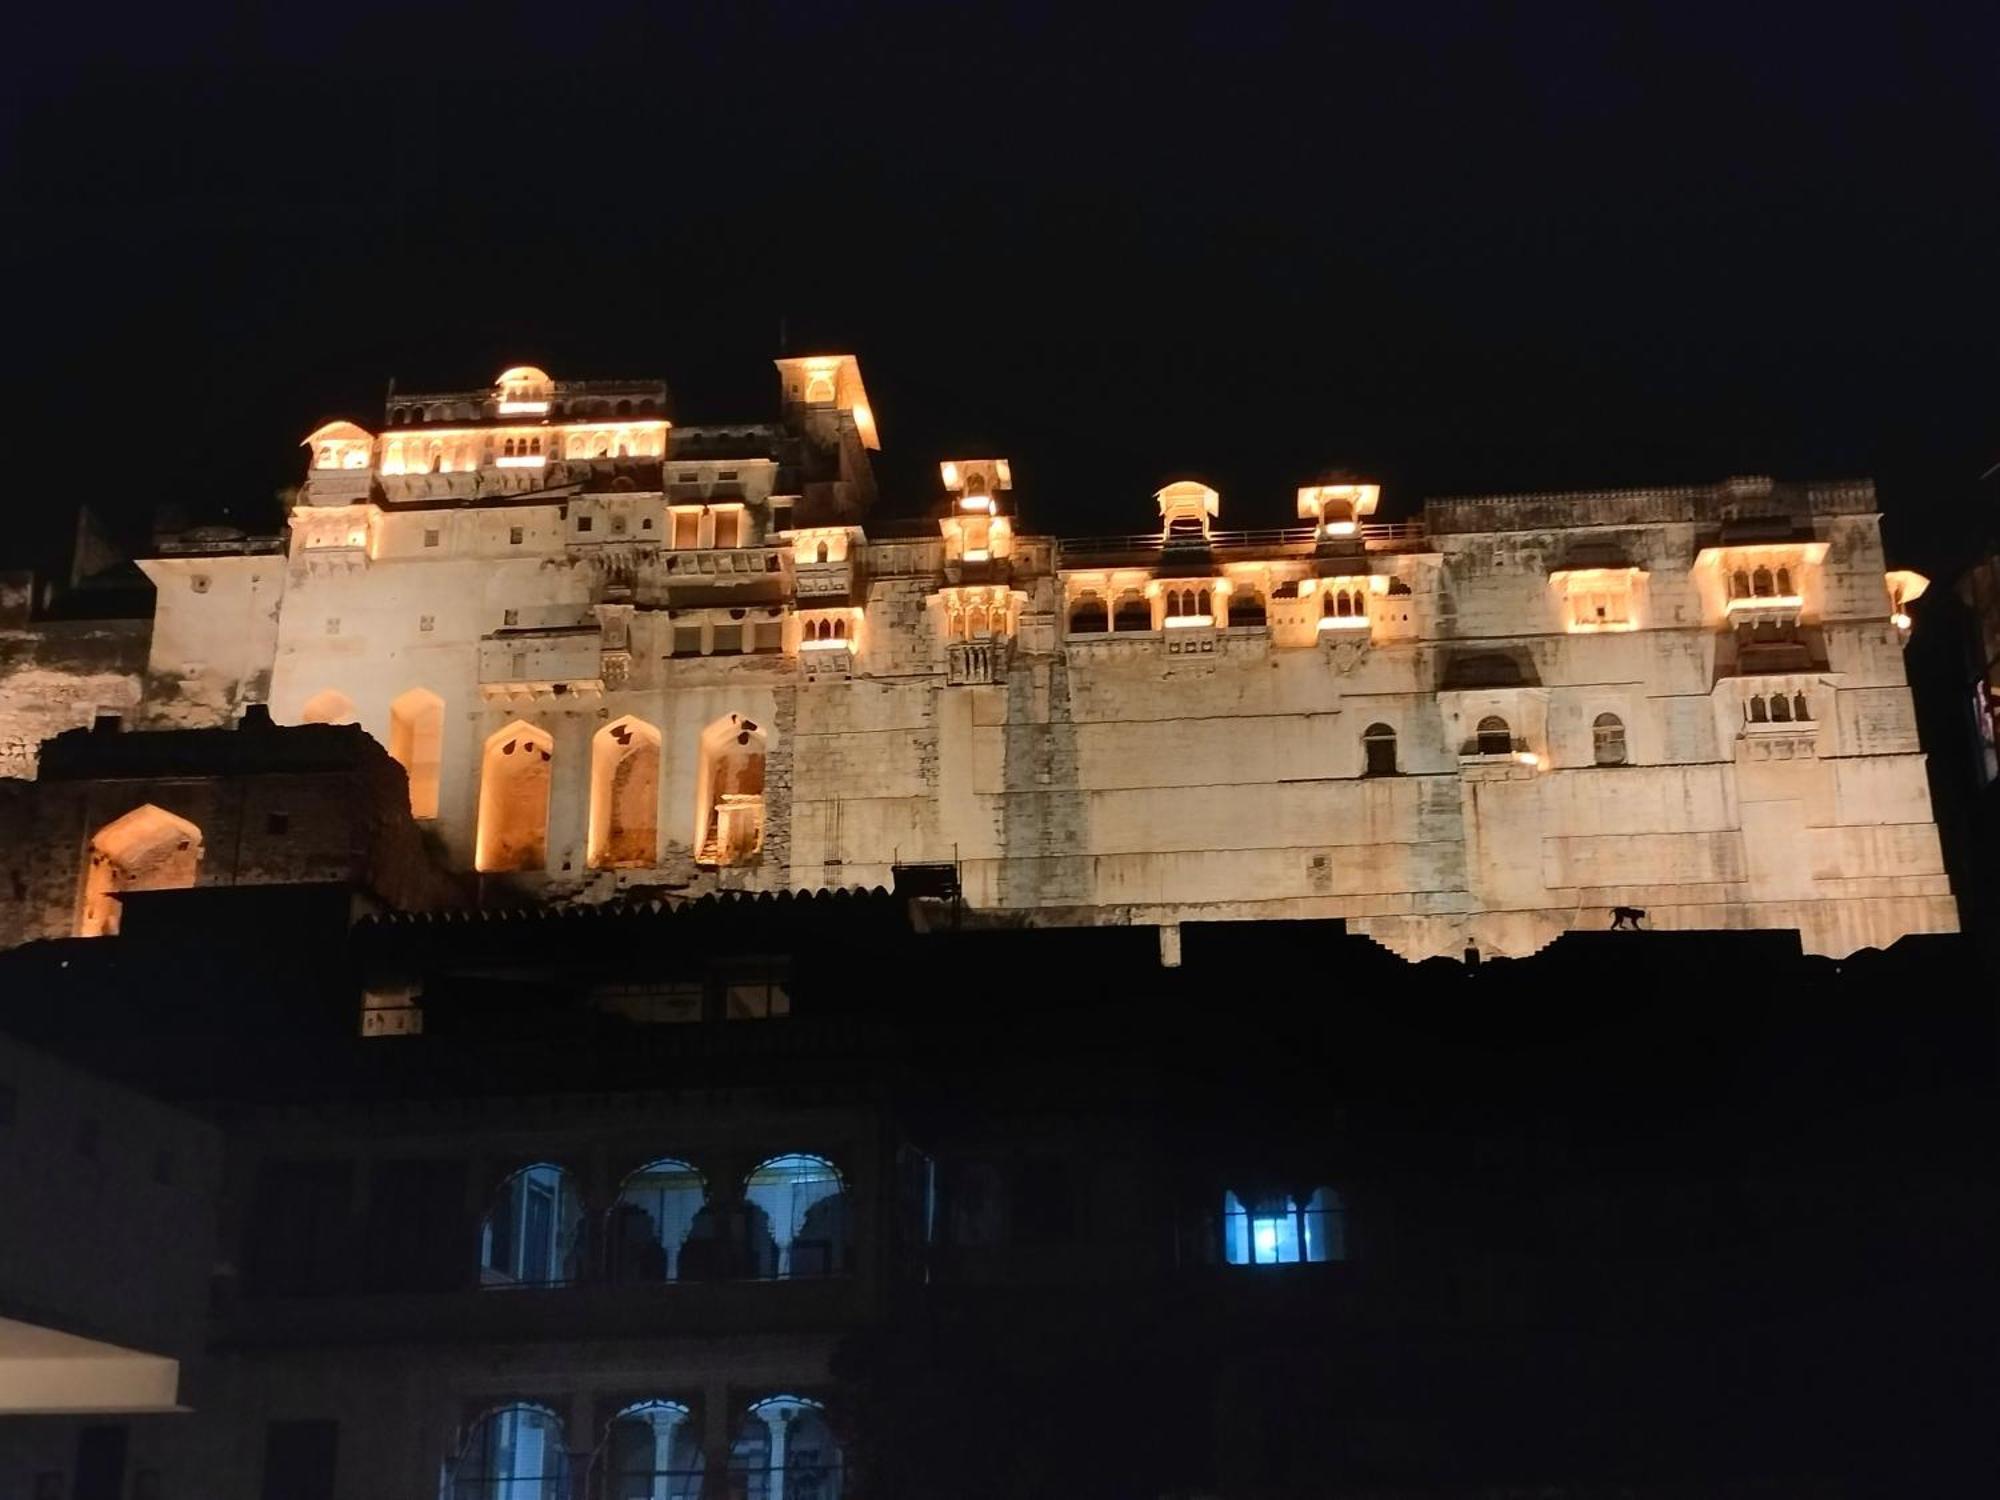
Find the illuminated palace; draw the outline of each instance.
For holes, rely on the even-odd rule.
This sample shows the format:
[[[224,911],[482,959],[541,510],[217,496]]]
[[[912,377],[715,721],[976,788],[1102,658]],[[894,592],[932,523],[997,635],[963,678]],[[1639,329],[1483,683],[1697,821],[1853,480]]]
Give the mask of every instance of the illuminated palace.
[[[1378,519],[1379,487],[1347,480],[1301,486],[1283,528],[1223,530],[1218,492],[1191,480],[1158,490],[1140,534],[1064,541],[1020,529],[1010,463],[986,456],[944,460],[927,521],[874,521],[876,422],[853,357],[781,358],[779,421],[681,427],[661,382],[567,382],[524,366],[473,392],[393,395],[378,429],[332,421],[307,437],[308,469],[284,540],[182,536],[142,563],[158,594],[143,665],[80,693],[4,696],[24,775],[41,735],[111,712],[138,728],[217,726],[263,701],[277,723],[360,724],[407,770],[410,805],[455,868],[480,874],[485,899],[566,901],[890,884],[895,866],[952,865],[969,908],[1044,925],[1156,924],[1169,962],[1184,921],[1335,917],[1404,956],[1526,953],[1634,907],[1654,929],[1796,928],[1808,951],[1835,955],[1955,927],[1901,655],[1920,578],[1886,568],[1871,484],[1733,479],[1707,486],[1430,500],[1412,521]],[[74,860],[22,935],[105,930],[121,889],[203,882],[214,850],[196,813],[163,796],[76,834]]]

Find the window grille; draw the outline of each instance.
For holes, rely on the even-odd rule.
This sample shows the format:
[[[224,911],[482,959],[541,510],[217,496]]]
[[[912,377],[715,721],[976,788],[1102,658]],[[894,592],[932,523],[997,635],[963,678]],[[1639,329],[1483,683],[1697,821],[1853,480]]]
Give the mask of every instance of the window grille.
[[[1226,1263],[1233,1265],[1263,1265],[1339,1261],[1346,1260],[1346,1212],[1338,1192],[1320,1186],[1303,1200],[1281,1193],[1252,1196],[1248,1204],[1233,1191],[1224,1192],[1223,1235]]]

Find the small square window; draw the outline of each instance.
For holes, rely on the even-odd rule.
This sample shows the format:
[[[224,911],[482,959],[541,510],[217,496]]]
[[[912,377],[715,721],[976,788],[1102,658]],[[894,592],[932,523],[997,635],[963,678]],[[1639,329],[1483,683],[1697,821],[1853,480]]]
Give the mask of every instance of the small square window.
[[[711,654],[721,655],[730,654],[741,654],[743,627],[736,624],[719,624],[714,627]]]
[[[431,615],[422,615],[420,619],[420,633],[433,633],[435,625],[435,617]]]
[[[703,633],[700,625],[683,625],[675,627],[674,634],[673,655],[678,656],[697,656],[702,653]]]
[[[701,982],[696,980],[646,985],[610,985],[596,991],[592,997],[598,1009],[644,1024],[687,1024],[700,1022],[703,1018],[704,992]]]
[[[725,1018],[731,1020],[771,1019],[788,1017],[790,1013],[789,993],[782,981],[766,978],[756,978],[726,983],[724,994]]]
[[[289,813],[275,811],[266,813],[265,822],[265,830],[268,835],[283,836],[289,832]]]
[[[653,529],[653,521],[651,517],[642,518],[641,525],[641,530],[649,530]]]
[[[503,627],[517,627],[519,623],[519,609],[506,609],[503,614]]]
[[[331,617],[325,620],[325,633],[329,636],[338,636],[340,632],[341,622],[339,618]]]
[[[437,548],[441,542],[441,531],[436,528],[425,528],[423,535],[423,547],[428,548]]]
[[[588,515],[578,516],[576,523],[576,529],[578,533],[590,533],[593,529],[593,517]]]
[[[509,528],[509,544],[517,546],[524,542],[524,528],[519,526]]]

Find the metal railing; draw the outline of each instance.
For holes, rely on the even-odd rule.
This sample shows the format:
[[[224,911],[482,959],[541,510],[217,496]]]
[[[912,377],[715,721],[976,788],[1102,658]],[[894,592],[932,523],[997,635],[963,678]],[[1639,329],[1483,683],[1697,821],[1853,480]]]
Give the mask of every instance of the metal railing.
[[[1211,531],[1205,538],[1194,536],[1167,538],[1159,532],[1080,538],[1057,538],[1058,554],[1161,552],[1171,549],[1243,550],[1283,546],[1315,545],[1320,539],[1319,528],[1313,525],[1272,528]],[[1414,521],[1359,523],[1351,538],[1363,541],[1404,541],[1421,539],[1425,533],[1421,522]]]

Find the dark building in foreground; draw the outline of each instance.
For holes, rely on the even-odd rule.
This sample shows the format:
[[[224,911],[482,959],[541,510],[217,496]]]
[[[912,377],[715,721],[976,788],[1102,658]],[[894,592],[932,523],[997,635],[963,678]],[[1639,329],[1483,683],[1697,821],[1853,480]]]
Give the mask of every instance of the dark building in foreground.
[[[1831,962],[1782,933],[1572,933],[1529,961],[1408,965],[1334,922],[1186,925],[1173,968],[1152,928],[998,930],[967,925],[945,871],[913,870],[901,889],[594,908],[354,916],[351,882],[127,892],[117,936],[32,942],[0,955],[6,1026],[29,1045],[212,1124],[224,1143],[218,1193],[188,1199],[185,1233],[216,1242],[205,1330],[182,1364],[179,1413],[0,1420],[0,1495],[47,1500],[831,1500],[837,1496],[1761,1496],[1984,1493],[1995,1455],[1992,993],[1951,935]],[[103,1234],[52,1198],[16,1207],[8,1234]],[[29,1126],[27,1092],[0,1135]]]

